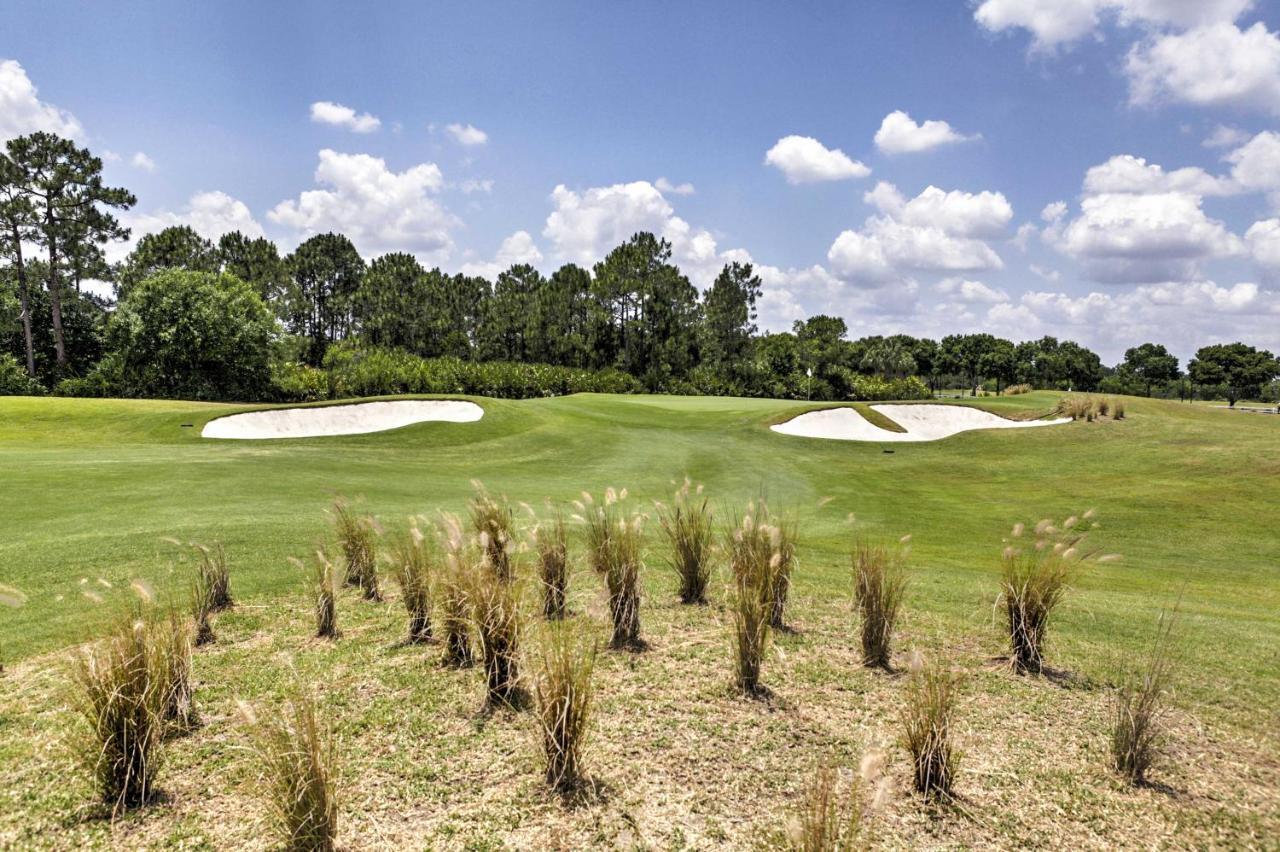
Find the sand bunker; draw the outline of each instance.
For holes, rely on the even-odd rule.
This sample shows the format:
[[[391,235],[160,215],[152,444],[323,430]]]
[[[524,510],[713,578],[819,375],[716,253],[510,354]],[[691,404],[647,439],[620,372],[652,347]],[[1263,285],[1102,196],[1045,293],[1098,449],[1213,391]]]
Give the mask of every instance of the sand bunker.
[[[474,403],[462,400],[399,400],[304,408],[272,409],[226,416],[209,421],[202,430],[202,437],[224,439],[264,439],[297,438],[360,434],[389,430],[427,421],[474,422],[483,416],[483,409]]]
[[[883,414],[908,431],[902,432],[889,431],[874,425],[852,408],[846,407],[821,410],[804,413],[784,423],[771,426],[772,431],[790,435],[831,439],[882,442],[917,442],[938,440],[964,431],[988,429],[1023,428],[1071,423],[1069,418],[1051,420],[1013,421],[979,409],[958,405],[922,404],[884,404],[871,406],[873,410]]]

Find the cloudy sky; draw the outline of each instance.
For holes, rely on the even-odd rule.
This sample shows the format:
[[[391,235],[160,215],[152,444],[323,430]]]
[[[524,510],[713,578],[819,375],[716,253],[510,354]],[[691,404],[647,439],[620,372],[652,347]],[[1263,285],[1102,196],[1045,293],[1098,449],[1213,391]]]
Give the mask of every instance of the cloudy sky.
[[[140,204],[125,217],[136,235],[181,222],[215,238],[227,229],[269,235],[287,249],[316,232],[341,231],[367,256],[409,250],[431,265],[491,274],[513,262],[589,264],[638,229],[669,238],[679,264],[702,287],[727,259],[751,259],[767,282],[761,320],[772,330],[819,311],[843,316],[854,333],[989,331],[1018,340],[1049,334],[1081,340],[1114,362],[1128,345],[1154,339],[1185,357],[1206,342],[1237,338],[1280,351],[1280,1],[1262,0],[886,0],[865,3],[591,2],[381,3],[362,11],[348,3],[73,3],[60,0],[8,0],[0,37],[0,139],[42,128],[74,137],[105,158],[109,180],[133,189]]]

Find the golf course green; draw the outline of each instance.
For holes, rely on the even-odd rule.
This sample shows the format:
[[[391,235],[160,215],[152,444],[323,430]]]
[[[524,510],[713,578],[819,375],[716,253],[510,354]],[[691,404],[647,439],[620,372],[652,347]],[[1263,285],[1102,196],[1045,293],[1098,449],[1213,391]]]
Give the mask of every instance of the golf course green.
[[[1117,665],[1147,653],[1160,612],[1177,606],[1178,671],[1173,703],[1183,722],[1212,726],[1216,740],[1273,757],[1254,779],[1263,801],[1274,805],[1280,705],[1280,417],[1126,397],[1127,417],[1030,429],[972,431],[934,442],[885,444],[790,437],[767,427],[818,405],[757,399],[579,395],[522,401],[475,398],[485,416],[473,423],[427,423],[366,435],[292,440],[209,440],[199,434],[207,420],[251,406],[158,401],[0,398],[0,581],[26,594],[23,606],[0,609],[1,692],[56,666],[62,649],[93,638],[119,610],[132,580],[142,580],[161,597],[184,594],[188,583],[166,538],[226,545],[233,579],[245,641],[270,628],[272,614],[295,608],[299,642],[307,636],[303,577],[287,557],[305,557],[328,532],[325,510],[341,494],[394,530],[414,515],[464,511],[475,481],[541,511],[546,498],[565,505],[583,492],[626,487],[638,508],[666,499],[685,476],[703,484],[721,523],[758,494],[799,517],[800,542],[795,584],[798,637],[783,637],[764,679],[778,684],[824,631],[804,629],[806,606],[849,648],[856,644],[850,602],[850,547],[857,534],[892,541],[911,535],[910,576],[899,648],[966,656],[999,694],[1017,677],[981,662],[1008,650],[993,612],[1002,543],[1013,524],[1096,511],[1095,544],[1123,559],[1094,566],[1080,578],[1055,616],[1046,648],[1050,664],[1080,677],[1079,691],[1106,714],[1105,695],[1090,693]],[[676,607],[655,521],[647,531],[644,607],[662,608],[660,640],[644,660],[676,645],[681,624],[695,619]],[[911,823],[901,842],[1015,845],[1034,840],[1027,823],[993,818],[952,836]],[[1263,811],[1233,820],[1220,811],[1191,820],[1198,840],[1236,845],[1277,824]],[[1038,392],[964,402],[1019,417],[1051,412],[1060,394]],[[0,713],[0,756],[23,757],[18,740],[42,724],[8,705]],[[1121,811],[1066,792],[1070,820],[1099,820],[1098,840]],[[1027,703],[1028,713],[1054,715],[1078,690],[1054,688]],[[728,675],[728,640],[713,633],[697,653]],[[45,813],[35,792],[21,805],[0,803],[8,823]],[[576,593],[598,606],[598,580],[579,568]],[[1001,735],[1034,735],[1035,724],[1003,716]],[[786,680],[784,705],[805,707],[806,690]],[[388,603],[375,618],[398,626],[402,611]],[[615,785],[627,787],[623,766],[602,767]],[[667,846],[667,835],[638,828],[642,837]],[[581,564],[576,531],[571,531],[570,556]],[[980,789],[986,782],[980,773],[959,786]],[[344,599],[345,612],[377,607]],[[1169,800],[1159,806],[1172,813],[1191,806]],[[185,758],[196,769],[217,757]],[[0,766],[0,789],[15,780]],[[974,723],[970,742],[987,736]],[[246,648],[236,665],[253,664]],[[859,701],[859,686],[841,700]]]

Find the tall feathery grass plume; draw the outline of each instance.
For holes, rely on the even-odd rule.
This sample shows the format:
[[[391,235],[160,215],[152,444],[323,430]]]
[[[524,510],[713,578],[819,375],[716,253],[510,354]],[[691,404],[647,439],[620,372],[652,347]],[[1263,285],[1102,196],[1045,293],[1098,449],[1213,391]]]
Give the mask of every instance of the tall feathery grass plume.
[[[100,800],[111,808],[112,814],[147,803],[153,798],[164,755],[163,741],[170,724],[165,719],[171,696],[168,650],[140,607],[119,619],[104,639],[83,648],[73,664],[74,705],[83,724],[72,741],[77,761],[90,774]]]
[[[474,634],[477,639],[485,676],[486,695],[485,704],[488,708],[518,705],[524,696],[520,679],[520,647],[523,629],[523,620],[516,583],[503,577],[488,560],[488,551],[481,545],[469,561],[465,562],[465,589]]]
[[[225,548],[221,542],[216,542],[211,546],[195,543],[191,545],[196,554],[198,573],[202,582],[208,589],[210,612],[219,612],[232,608],[234,604],[230,583],[230,568]]]
[[[1061,603],[1074,580],[1093,562],[1108,562],[1119,558],[1114,555],[1102,555],[1088,541],[1089,532],[1095,527],[1093,509],[1080,516],[1071,516],[1059,524],[1049,519],[1042,520],[1029,530],[1022,523],[1014,526],[1003,550],[997,607],[1003,610],[1006,630],[1011,644],[1011,664],[1018,673],[1039,673],[1043,670],[1045,642],[1052,615]]]
[[[742,514],[740,522],[725,533],[725,549],[728,555],[732,586],[729,598],[732,620],[732,646],[734,654],[735,685],[744,695],[763,694],[760,676],[771,633],[776,578],[783,565],[784,534],[780,527],[770,522],[767,507],[761,502],[751,502]]]
[[[470,606],[467,587],[469,563],[472,558],[468,552],[469,545],[459,517],[449,513],[442,513],[440,527],[445,554],[437,584],[437,603],[444,643],[444,664],[457,668],[470,667],[473,663],[471,636]]]
[[[484,549],[490,567],[501,581],[510,582],[513,578],[515,569],[516,547],[514,512],[505,496],[493,497],[478,480],[471,480],[475,492],[469,503],[469,510],[472,529]]]
[[[884,754],[877,749],[864,755],[857,774],[828,765],[819,766],[811,775],[795,816],[787,825],[784,847],[795,852],[851,852],[868,848],[862,832],[864,817],[888,802],[890,789],[889,779],[883,776]],[[865,789],[869,786],[875,791],[867,802]]]
[[[608,605],[613,629],[610,647],[614,649],[640,649],[644,645],[641,637],[639,575],[642,565],[642,539],[645,516],[639,512],[627,512],[622,508],[627,496],[627,490],[616,491],[610,486],[599,503],[584,491],[582,500],[574,504],[586,526],[587,551],[593,570],[603,578],[608,596]]]
[[[316,630],[315,637],[323,639],[337,639],[340,635],[337,624],[336,568],[325,547],[319,546],[315,550],[309,563],[290,556],[289,561],[303,573],[307,580],[309,595],[312,601]]]
[[[274,835],[281,847],[292,852],[331,852],[335,849],[338,823],[336,736],[317,711],[315,699],[299,689],[277,710],[262,713],[241,701],[240,712],[249,729],[251,746],[257,759],[259,795],[268,807]]]
[[[961,677],[916,654],[910,665],[911,673],[904,692],[900,720],[902,733],[901,742],[911,761],[914,790],[930,799],[949,799],[959,770],[960,755],[954,744],[953,728]]]
[[[538,577],[541,590],[543,617],[552,621],[564,619],[567,614],[567,596],[569,575],[567,529],[563,514],[559,509],[549,510],[549,516],[536,522],[531,532],[532,539],[538,562]]]
[[[194,643],[197,647],[216,642],[216,634],[213,628],[212,615],[217,609],[218,592],[216,586],[216,577],[197,567],[191,581],[189,597],[189,605],[195,630]]]
[[[178,607],[169,607],[163,616],[149,619],[148,628],[153,631],[160,655],[163,661],[166,680],[164,717],[174,730],[186,731],[196,726],[198,718],[195,709],[192,679],[192,654],[194,642],[192,627]]]
[[[431,610],[432,606],[432,581],[438,559],[432,538],[422,531],[417,519],[412,519],[406,532],[395,540],[387,556],[391,564],[392,574],[400,588],[402,601],[407,613],[409,622],[407,644],[423,644],[432,640]]]
[[[382,601],[378,579],[378,537],[380,530],[374,518],[367,514],[358,514],[344,498],[338,497],[329,511],[330,521],[344,558],[344,585],[360,588],[365,598],[371,601]]]
[[[597,645],[564,623],[551,623],[544,627],[539,645],[539,665],[535,681],[534,694],[541,735],[546,783],[553,789],[566,794],[578,789],[585,779],[584,761],[595,691],[593,676]]]
[[[767,505],[760,501],[770,519],[769,523],[778,530],[779,538],[778,549],[779,563],[771,578],[771,599],[770,622],[772,628],[776,630],[786,629],[785,612],[789,597],[796,558],[799,529],[798,521],[792,517],[770,515]]]
[[[658,519],[668,547],[667,562],[677,578],[678,585],[677,592],[682,604],[703,604],[707,602],[706,594],[712,572],[713,514],[708,500],[703,494],[703,485],[694,485],[688,477],[676,491],[670,503],[656,505]]]
[[[906,561],[909,550],[909,536],[905,536],[894,546],[862,539],[855,542],[852,557],[855,602],[859,616],[863,665],[891,670],[892,638],[907,582]]]
[[[1134,785],[1147,783],[1147,773],[1163,754],[1166,736],[1165,716],[1167,709],[1167,698],[1172,686],[1176,668],[1174,632],[1176,623],[1176,611],[1161,613],[1154,640],[1144,660],[1125,671],[1114,696],[1112,729],[1110,746],[1112,765],[1119,774]]]

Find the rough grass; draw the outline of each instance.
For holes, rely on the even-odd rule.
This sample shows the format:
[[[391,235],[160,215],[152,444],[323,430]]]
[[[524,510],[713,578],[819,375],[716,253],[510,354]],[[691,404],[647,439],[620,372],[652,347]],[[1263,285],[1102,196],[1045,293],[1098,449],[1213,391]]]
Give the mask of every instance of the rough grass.
[[[705,604],[707,590],[712,573],[713,518],[709,499],[703,495],[703,486],[694,484],[687,476],[669,502],[657,504],[658,517],[668,550],[667,562],[677,579],[677,594],[683,604]]]

